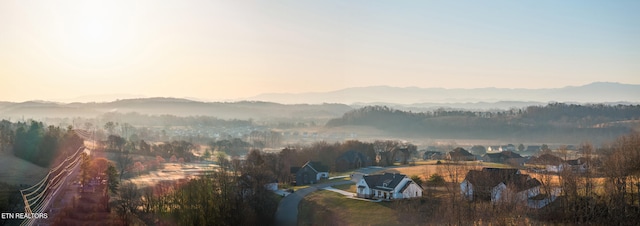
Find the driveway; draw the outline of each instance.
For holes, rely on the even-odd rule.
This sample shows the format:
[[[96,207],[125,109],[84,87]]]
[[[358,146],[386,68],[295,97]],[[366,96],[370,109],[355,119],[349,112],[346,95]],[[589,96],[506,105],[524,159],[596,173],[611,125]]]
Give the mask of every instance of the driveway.
[[[282,226],[297,226],[298,207],[299,203],[306,195],[319,189],[337,185],[348,184],[354,183],[354,178],[351,180],[341,181],[312,185],[310,187],[298,190],[283,198],[280,202],[277,210],[275,216],[275,225]],[[372,168],[364,168],[357,170],[354,174],[354,176],[360,176],[360,179],[363,174],[368,174],[383,170],[385,169],[377,166]]]
[[[355,197],[356,195],[356,193],[354,193],[338,189],[331,187],[326,187],[322,189],[338,193],[348,197]]]
[[[275,221],[276,225],[283,226],[296,226],[297,224],[298,206],[300,202],[304,197],[310,193],[323,188],[338,185],[354,183],[351,181],[338,181],[334,182],[312,185],[308,188],[300,189],[290,194],[282,199],[279,204],[275,217]]]

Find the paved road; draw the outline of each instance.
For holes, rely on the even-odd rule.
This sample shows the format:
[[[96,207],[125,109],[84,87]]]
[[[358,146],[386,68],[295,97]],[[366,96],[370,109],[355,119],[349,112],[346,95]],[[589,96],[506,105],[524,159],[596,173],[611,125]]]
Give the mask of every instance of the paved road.
[[[310,187],[298,190],[285,197],[280,201],[275,217],[276,225],[283,226],[297,226],[298,206],[301,200],[307,195],[317,190],[325,187],[346,184],[350,184],[354,182],[350,181],[338,181],[336,182],[327,183],[321,184],[311,185]]]
[[[279,226],[297,226],[298,206],[301,200],[307,195],[319,189],[331,186],[354,183],[354,179],[346,181],[340,181],[313,185],[307,188],[301,189],[296,191],[285,197],[280,201],[275,217],[275,224]],[[353,175],[359,174],[361,179],[362,174],[368,174],[383,170],[385,168],[374,167],[376,168],[366,168],[360,169]]]

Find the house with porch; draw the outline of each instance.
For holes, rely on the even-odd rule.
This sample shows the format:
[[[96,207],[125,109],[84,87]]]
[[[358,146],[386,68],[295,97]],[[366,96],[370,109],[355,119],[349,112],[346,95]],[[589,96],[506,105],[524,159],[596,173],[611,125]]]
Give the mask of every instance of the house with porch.
[[[412,198],[421,197],[423,192],[423,188],[405,175],[397,173],[383,173],[385,174],[364,175],[357,184],[357,196],[361,198],[378,199],[387,200]]]

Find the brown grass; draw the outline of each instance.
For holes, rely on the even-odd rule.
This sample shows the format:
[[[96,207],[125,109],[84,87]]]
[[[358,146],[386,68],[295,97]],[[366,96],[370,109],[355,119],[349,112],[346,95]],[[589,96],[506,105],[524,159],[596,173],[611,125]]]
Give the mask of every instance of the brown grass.
[[[464,178],[469,170],[477,170],[483,167],[509,167],[501,164],[499,165],[491,164],[493,165],[487,165],[483,163],[476,162],[472,162],[464,164],[448,164],[443,161],[443,164],[418,165],[416,166],[404,166],[392,168],[387,169],[381,172],[398,173],[404,174],[410,177],[414,175],[420,176],[425,182],[432,174],[439,174],[443,176],[448,182],[452,182],[453,177],[449,176],[457,174],[458,183],[465,179]]]

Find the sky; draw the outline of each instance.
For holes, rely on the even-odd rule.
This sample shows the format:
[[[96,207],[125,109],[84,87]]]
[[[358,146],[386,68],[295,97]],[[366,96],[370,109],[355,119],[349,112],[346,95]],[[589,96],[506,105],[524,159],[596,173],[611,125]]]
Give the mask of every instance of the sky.
[[[351,87],[374,86],[464,88],[496,87],[501,88],[551,88],[582,85],[598,81],[640,84],[640,12],[640,1],[598,1],[582,0],[570,1],[333,1],[176,1],[154,0],[128,1],[90,1],[0,0],[0,101],[61,100],[84,96],[108,94],[131,94],[152,97],[187,97],[205,100],[229,100],[249,97],[264,93],[295,93],[331,91]]]

